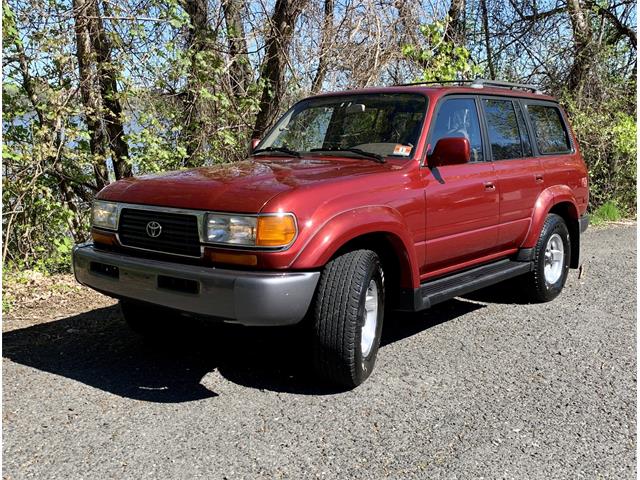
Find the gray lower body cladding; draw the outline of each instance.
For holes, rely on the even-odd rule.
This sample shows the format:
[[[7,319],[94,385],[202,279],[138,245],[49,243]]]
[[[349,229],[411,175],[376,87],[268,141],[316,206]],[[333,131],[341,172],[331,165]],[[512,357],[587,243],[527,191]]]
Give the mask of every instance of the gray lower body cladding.
[[[245,325],[259,325],[270,326],[295,324],[304,318],[311,302],[320,274],[319,272],[274,272],[240,271],[182,264],[136,257],[120,253],[99,250],[89,243],[75,246],[73,250],[73,262],[75,277],[79,283],[116,298],[132,299],[195,314],[221,318],[228,321]]]

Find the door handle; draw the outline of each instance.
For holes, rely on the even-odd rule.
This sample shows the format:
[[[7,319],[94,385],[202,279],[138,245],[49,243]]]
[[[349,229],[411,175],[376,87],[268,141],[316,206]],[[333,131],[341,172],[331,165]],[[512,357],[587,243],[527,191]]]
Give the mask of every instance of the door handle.
[[[542,183],[544,180],[544,178],[542,174],[535,174],[535,179],[536,183]]]
[[[484,185],[485,191],[495,191],[496,188],[493,182],[484,182]]]

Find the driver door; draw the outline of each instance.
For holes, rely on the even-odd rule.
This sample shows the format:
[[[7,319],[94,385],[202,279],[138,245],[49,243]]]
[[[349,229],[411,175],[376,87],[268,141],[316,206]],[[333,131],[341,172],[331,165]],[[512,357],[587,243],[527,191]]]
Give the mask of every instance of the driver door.
[[[492,162],[486,160],[485,144],[479,120],[479,108],[476,98],[472,96],[455,96],[443,98],[436,107],[428,140],[428,152],[432,151],[439,139],[449,137],[466,137],[471,145],[471,161],[465,164],[440,166],[435,168],[423,166],[423,177],[425,182],[426,212],[426,240],[425,264],[421,273],[424,280],[466,267],[495,252],[498,240],[499,202],[498,183]]]

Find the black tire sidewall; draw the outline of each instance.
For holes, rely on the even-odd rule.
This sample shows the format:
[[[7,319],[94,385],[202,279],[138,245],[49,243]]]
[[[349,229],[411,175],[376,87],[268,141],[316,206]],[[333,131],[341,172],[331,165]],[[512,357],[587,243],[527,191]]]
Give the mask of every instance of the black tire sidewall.
[[[376,252],[365,249],[347,251],[334,258],[325,266],[316,291],[312,316],[312,346],[314,369],[318,375],[334,384],[347,389],[355,388],[366,380],[372,372],[375,364],[383,325],[385,301],[385,286],[384,275],[380,260]],[[365,358],[362,354],[361,347],[362,330],[365,320],[365,310],[367,289],[372,279],[378,287],[378,313],[376,330],[371,350]]]
[[[571,251],[571,244],[568,229],[563,219],[556,215],[550,215],[546,221],[540,240],[537,247],[536,267],[538,280],[537,285],[538,293],[546,300],[550,300],[558,296],[562,290],[566,282],[569,270]],[[562,274],[558,280],[552,284],[548,282],[544,274],[545,254],[546,247],[550,239],[554,234],[558,234],[563,242],[564,254]]]
[[[355,364],[357,368],[356,375],[358,384],[362,382],[370,375],[374,368],[380,343],[383,323],[385,306],[384,277],[382,269],[379,261],[376,257],[375,260],[369,263],[367,275],[361,287],[359,307],[358,308],[358,321],[355,345]],[[378,312],[375,337],[374,342],[368,355],[363,357],[361,349],[361,341],[362,329],[365,319],[365,311],[366,295],[369,284],[372,279],[376,282],[378,291]]]

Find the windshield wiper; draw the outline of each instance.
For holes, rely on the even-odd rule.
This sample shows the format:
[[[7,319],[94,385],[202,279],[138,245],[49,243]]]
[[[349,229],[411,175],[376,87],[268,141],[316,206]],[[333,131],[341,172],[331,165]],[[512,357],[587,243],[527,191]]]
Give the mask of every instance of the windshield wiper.
[[[324,151],[329,152],[349,152],[357,154],[377,162],[380,163],[386,163],[384,156],[371,152],[366,151],[358,148],[339,148],[314,148],[309,151],[314,152]]]
[[[255,155],[255,154],[272,152],[283,153],[292,156],[300,158],[300,153],[294,150],[290,149],[286,147],[267,147],[255,150],[254,150],[252,154]]]

